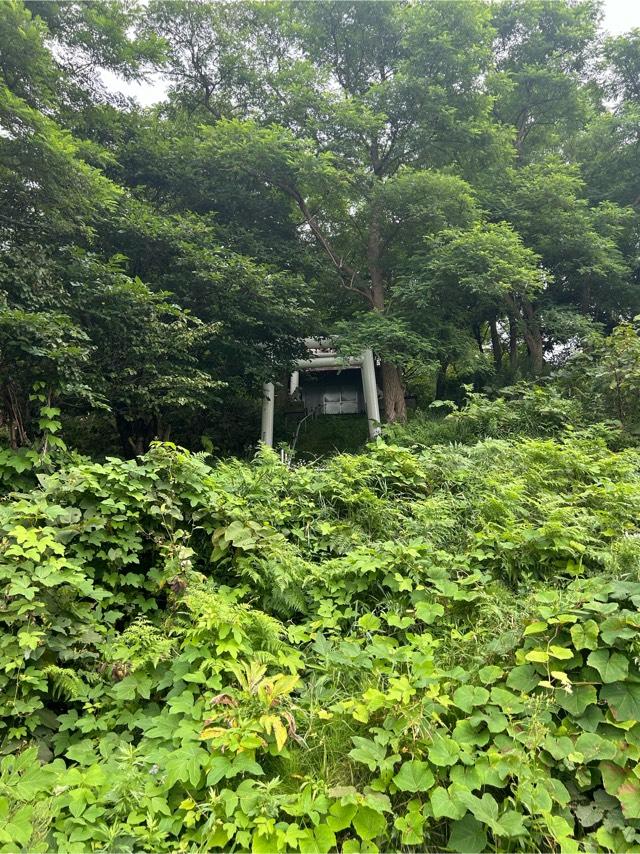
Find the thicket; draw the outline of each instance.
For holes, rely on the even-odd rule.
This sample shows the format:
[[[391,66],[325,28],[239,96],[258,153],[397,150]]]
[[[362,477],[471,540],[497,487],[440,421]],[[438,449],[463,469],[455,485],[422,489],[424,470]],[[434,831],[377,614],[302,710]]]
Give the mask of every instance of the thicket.
[[[58,470],[38,472],[38,486],[6,497],[1,505],[0,685],[3,755],[0,761],[0,843],[4,850],[435,850],[630,850],[640,842],[640,673],[638,661],[640,454],[634,447],[612,452],[600,436],[586,432],[547,438],[490,439],[466,446],[436,445],[420,452],[379,441],[360,455],[341,455],[316,465],[288,467],[266,448],[251,462],[217,462],[162,444],[137,461],[70,459]]]
[[[0,11],[0,441],[16,449],[40,444],[50,409],[60,409],[64,442],[94,457],[143,454],[155,438],[226,454],[249,454],[259,432],[261,388],[265,379],[285,382],[307,336],[338,335],[343,350],[354,355],[371,346],[380,359],[385,421],[403,420],[406,392],[425,408],[433,399],[463,401],[465,384],[492,394],[526,379],[545,377],[565,356],[638,314],[638,135],[640,40],[637,30],[613,37],[603,31],[598,0],[527,0],[423,2],[184,2],[180,0],[5,0]],[[112,87],[146,80],[159,101],[146,109]],[[633,412],[612,410],[605,418],[629,419]],[[297,424],[290,423],[282,439],[291,443]]]
[[[6,0],[0,11],[0,851],[27,851],[627,851],[640,849],[640,421],[638,168],[640,32],[607,38],[596,1],[231,3]],[[262,383],[286,375],[305,353],[304,336],[335,335],[344,354],[376,350],[384,399],[384,437],[364,450],[301,465],[301,458],[357,439],[348,421],[326,422],[322,443],[301,427],[294,456],[256,448]],[[132,81],[159,74],[168,88],[166,100],[146,110],[102,84],[104,72]],[[404,426],[405,391],[417,398],[421,410]]]

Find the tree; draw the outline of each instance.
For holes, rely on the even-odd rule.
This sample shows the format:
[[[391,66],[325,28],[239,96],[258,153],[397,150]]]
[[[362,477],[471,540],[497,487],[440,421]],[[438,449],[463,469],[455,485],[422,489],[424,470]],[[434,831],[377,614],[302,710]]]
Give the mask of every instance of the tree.
[[[598,3],[593,0],[577,3],[548,0],[503,0],[494,6],[493,23],[496,29],[495,51],[497,75],[493,82],[496,94],[494,109],[496,118],[514,131],[514,142],[519,161],[526,162],[551,150],[566,150],[571,139],[583,126],[596,105],[590,87],[584,84],[589,80],[589,62],[596,50],[597,27],[600,13]]]
[[[543,365],[543,344],[538,322],[532,307],[534,299],[549,283],[550,277],[540,265],[540,258],[530,249],[524,246],[521,239],[507,223],[488,224],[478,221],[471,228],[443,230],[431,240],[427,250],[413,259],[413,270],[397,288],[407,318],[429,318],[438,317],[437,306],[447,302],[449,314],[455,316],[457,328],[472,328],[483,320],[491,323],[491,342],[496,369],[501,370],[502,350],[496,319],[506,314],[517,318],[529,350],[532,370],[539,374]],[[431,335],[437,336],[439,331],[433,330]]]
[[[490,103],[483,90],[482,74],[487,68],[491,35],[488,7],[475,3],[424,4],[417,7],[394,3],[319,3],[277,7],[277,44],[289,43],[270,65],[264,58],[254,66],[251,111],[258,115],[259,121],[220,119],[211,125],[203,159],[219,170],[224,164],[253,188],[267,184],[292,200],[302,223],[302,239],[314,238],[344,289],[358,295],[374,312],[387,313],[389,287],[396,272],[392,260],[402,254],[403,228],[416,213],[412,176],[419,183],[425,169],[462,168],[466,154],[479,161],[478,148],[493,142],[488,116]],[[224,64],[219,54],[210,61],[199,52],[204,69],[188,58],[193,10],[186,10],[175,22],[175,34],[166,33],[173,46],[172,75],[208,108],[208,91],[202,80],[211,80]],[[405,416],[404,392],[400,370],[394,363],[382,363],[386,418],[391,421]],[[215,114],[232,115],[241,101],[233,80],[218,76],[222,105]],[[393,223],[385,222],[386,184],[395,180]],[[217,11],[207,4],[212,30],[217,32]]]

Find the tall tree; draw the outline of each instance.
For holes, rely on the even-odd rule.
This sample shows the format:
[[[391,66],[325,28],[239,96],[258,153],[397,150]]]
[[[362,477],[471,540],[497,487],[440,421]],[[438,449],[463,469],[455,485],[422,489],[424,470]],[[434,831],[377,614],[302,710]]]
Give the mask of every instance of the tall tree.
[[[275,44],[288,46],[253,64],[252,103],[244,105],[257,119],[213,121],[203,157],[220,169],[225,163],[252,187],[268,184],[288,197],[299,213],[302,239],[314,239],[346,291],[357,294],[374,312],[385,315],[397,258],[418,210],[428,217],[428,203],[416,205],[417,187],[429,176],[425,170],[451,169],[461,172],[477,163],[494,142],[489,121],[490,102],[484,91],[483,77],[488,67],[492,34],[487,6],[475,2],[432,4],[318,2],[274,7],[278,16]],[[199,65],[189,59],[193,10],[187,9],[175,23],[175,34],[166,33],[173,47],[172,75],[195,96],[200,85],[202,105],[209,109],[211,95],[202,80],[219,80],[219,112],[232,117],[242,99],[232,78],[220,76],[225,64],[219,53],[210,59],[199,51]],[[404,388],[399,366],[385,360],[382,369],[386,419],[405,418]],[[205,3],[214,39],[219,10]],[[254,53],[260,50],[260,39],[251,42]],[[386,204],[393,195],[392,212]]]

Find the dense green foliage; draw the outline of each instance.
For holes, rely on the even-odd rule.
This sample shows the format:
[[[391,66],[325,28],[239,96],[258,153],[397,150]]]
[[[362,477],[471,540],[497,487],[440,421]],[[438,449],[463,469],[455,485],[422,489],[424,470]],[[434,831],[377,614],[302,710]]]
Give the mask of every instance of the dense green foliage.
[[[0,7],[0,428],[11,447],[36,447],[43,440],[37,386],[47,407],[60,408],[63,440],[89,454],[142,454],[154,439],[172,439],[185,447],[246,455],[258,434],[260,389],[265,378],[283,381],[306,336],[337,334],[345,354],[373,346],[379,358],[386,421],[405,420],[405,391],[424,408],[435,398],[461,400],[464,383],[482,393],[547,373],[572,352],[638,314],[637,126],[640,55],[637,31],[612,39],[600,31],[598,3],[539,0],[400,2],[227,3],[8,0]],[[144,80],[159,74],[168,90],[166,100],[146,109],[108,89],[102,80]]]
[[[487,440],[474,446],[433,446],[421,454],[381,442],[359,456],[338,456],[323,465],[287,468],[267,449],[253,461],[214,464],[171,446],[158,446],[138,461],[78,459],[41,478],[38,488],[8,497],[0,508],[2,536],[2,674],[0,686],[5,757],[1,760],[0,840],[6,850],[319,850],[550,850],[629,851],[640,837],[640,672],[638,668],[640,456],[635,449],[613,452],[589,433],[542,439]]]
[[[640,849],[640,391],[639,205],[640,30],[613,39],[601,31],[598,1],[547,0],[215,3],[178,0],[6,0],[0,3],[0,852],[295,851],[635,851]],[[333,335],[343,356],[376,350],[386,423],[381,439],[366,447],[364,418],[275,419],[281,453],[257,445],[261,384],[284,381],[310,336]],[[165,82],[167,98],[145,110],[104,81],[142,81],[152,74]],[[406,399],[418,405],[406,424]]]

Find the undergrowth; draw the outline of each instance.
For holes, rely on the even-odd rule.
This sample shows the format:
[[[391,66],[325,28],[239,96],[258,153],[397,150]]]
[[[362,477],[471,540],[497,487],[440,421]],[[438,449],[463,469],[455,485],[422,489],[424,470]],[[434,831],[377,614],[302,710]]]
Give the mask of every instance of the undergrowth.
[[[437,445],[421,450],[380,442],[358,455],[341,455],[315,465],[288,467],[266,448],[250,463],[234,460],[215,464],[170,445],[158,445],[139,461],[69,459],[65,466],[39,475],[39,484],[0,502],[0,699],[3,757],[0,761],[0,847],[7,851],[201,851],[205,850],[302,851],[629,851],[640,844],[640,576],[640,453],[632,448],[612,452],[598,433],[565,432],[557,437],[489,439],[470,445]]]

